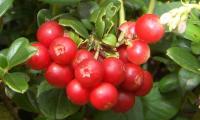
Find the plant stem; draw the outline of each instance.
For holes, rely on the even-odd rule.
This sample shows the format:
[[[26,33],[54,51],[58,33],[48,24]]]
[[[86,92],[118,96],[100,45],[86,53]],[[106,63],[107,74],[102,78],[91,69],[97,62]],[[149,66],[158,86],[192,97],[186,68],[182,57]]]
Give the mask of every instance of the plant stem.
[[[119,25],[123,24],[125,21],[125,13],[124,4],[123,0],[119,0],[121,3],[121,5],[119,13]]]
[[[156,0],[150,0],[148,9],[147,13],[150,13],[148,14],[154,13],[155,6],[156,2]]]
[[[5,88],[3,84],[0,84],[0,97],[4,104],[7,108],[12,116],[13,116],[14,120],[20,120],[19,116],[18,115],[17,109],[14,107],[12,102],[11,101],[6,95],[4,91],[5,91]]]
[[[94,58],[97,60],[99,56],[100,51],[100,47],[101,47],[99,43],[97,46],[97,49],[95,53]]]

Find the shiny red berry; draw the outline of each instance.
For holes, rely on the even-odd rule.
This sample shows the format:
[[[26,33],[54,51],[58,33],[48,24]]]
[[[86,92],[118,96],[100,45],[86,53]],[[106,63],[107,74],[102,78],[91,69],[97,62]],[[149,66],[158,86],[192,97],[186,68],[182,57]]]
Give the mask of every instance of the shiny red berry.
[[[135,29],[136,33],[136,34],[138,37],[148,43],[153,43],[157,42],[163,37],[164,33],[164,28],[162,24],[160,23],[159,18],[157,15],[153,14],[146,14],[142,16],[136,21]]]
[[[56,39],[51,43],[51,44],[49,48],[49,52],[51,57],[54,61],[55,63],[63,65],[66,65],[71,63],[75,56],[77,51],[77,45],[69,38],[64,37],[60,37]]]
[[[93,107],[97,109],[97,110],[101,110],[104,111],[112,108],[117,102],[118,96],[118,92],[117,90],[112,84],[108,83],[103,83],[101,84],[92,90],[90,96],[90,101]]]
[[[84,105],[88,103],[89,99],[89,90],[88,90],[81,85],[77,80],[73,80],[67,85],[66,89],[66,93],[68,97],[71,102],[77,105]]]
[[[81,50],[78,50],[72,64],[74,69],[75,68],[79,65],[77,64],[80,64],[83,60],[88,59],[92,59],[93,58],[93,54],[90,52],[84,49],[79,49]]]
[[[135,102],[135,96],[131,93],[123,91],[119,91],[118,101],[117,102],[113,108],[111,109],[115,112],[128,112],[133,106]]]
[[[44,23],[38,28],[37,33],[37,40],[47,47],[50,45],[53,40],[59,37],[63,36],[64,32],[63,28],[56,22],[54,21],[48,21]]]
[[[125,67],[123,63],[120,59],[112,57],[104,59],[104,61],[102,63],[104,71],[104,81],[112,84],[116,86],[120,85],[124,80],[125,78]]]
[[[140,89],[139,89],[135,92],[133,93],[137,96],[144,96],[148,94],[152,88],[153,86],[153,78],[150,72],[146,71],[143,72],[144,76],[144,81]]]
[[[124,34],[125,38],[129,39],[133,39],[133,38],[135,35],[135,22],[129,21],[126,22],[121,25],[120,24],[119,30],[123,32],[124,32]]]
[[[70,81],[72,80],[74,76],[73,75],[73,71],[70,67],[64,66],[59,65],[55,63],[52,63],[48,68],[46,72],[45,73],[45,77],[50,84],[56,87],[62,87],[60,88],[66,87],[66,86],[69,82]]]
[[[87,59],[83,61],[75,68],[75,78],[85,87],[92,87],[102,80],[103,78],[103,68],[101,64],[97,60],[93,59]]]
[[[50,57],[48,51],[48,49],[46,47],[39,43],[33,43],[32,46],[34,46],[37,50],[37,51],[27,62],[28,66],[33,69],[37,70],[41,70],[45,69],[49,66],[51,62]]]
[[[119,58],[122,62],[127,63],[129,62],[127,53],[126,46],[122,46],[118,48]]]
[[[122,84],[122,86],[121,84],[122,89],[132,92],[137,90],[142,86],[143,82],[143,71],[141,67],[137,65],[133,64],[126,64],[125,73],[125,80]]]
[[[150,56],[150,49],[147,43],[144,42],[137,39],[136,39],[132,41],[131,45],[127,47],[127,54],[129,61],[130,61],[135,64],[139,64],[138,65],[146,63]]]

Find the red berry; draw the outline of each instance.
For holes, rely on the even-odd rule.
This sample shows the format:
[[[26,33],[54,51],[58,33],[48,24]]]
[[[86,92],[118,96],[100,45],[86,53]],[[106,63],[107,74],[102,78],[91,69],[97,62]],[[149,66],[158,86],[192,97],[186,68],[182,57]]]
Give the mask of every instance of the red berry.
[[[118,49],[119,55],[119,59],[123,61],[124,63],[128,63],[129,62],[128,59],[127,51],[125,46],[120,47]]]
[[[49,52],[51,57],[54,61],[54,62],[58,64],[65,65],[71,63],[75,56],[77,51],[77,45],[69,38],[64,37],[60,37],[56,39],[51,43],[51,44],[49,48]]]
[[[122,84],[121,87],[125,90],[132,92],[138,90],[141,86],[143,83],[143,71],[141,67],[137,65],[133,64],[126,64],[125,73],[125,80]]]
[[[147,72],[149,71],[145,71],[143,72],[144,76],[144,81],[140,89],[139,89],[135,92],[133,93],[137,96],[144,96],[148,94],[152,88],[153,86],[153,78],[151,74],[152,73]]]
[[[129,21],[126,22],[121,25],[120,24],[119,30],[125,33],[124,37],[125,35],[125,38],[130,39],[132,39],[134,37],[135,33],[135,22]]]
[[[46,72],[45,73],[45,77],[50,84],[56,87],[65,87],[69,82],[69,81],[73,79],[73,71],[70,67],[64,66],[59,65],[55,63],[52,63],[48,68]]]
[[[150,54],[150,49],[148,45],[149,44],[147,44],[144,42],[137,39],[136,39],[134,40],[133,40],[131,45],[127,47],[127,53],[129,61],[130,61],[135,64],[138,64],[139,65],[144,63],[147,62],[148,58],[149,60]]]
[[[103,64],[104,74],[104,81],[112,84],[116,86],[117,86],[123,82],[125,77],[125,71],[124,73],[125,67],[122,61],[116,58],[111,58],[113,57],[104,59],[103,63],[101,64]]]
[[[128,92],[120,91],[119,93],[118,100],[114,107],[112,109],[113,111],[118,112],[126,112],[130,110],[133,106],[135,102],[135,96],[132,94]]]
[[[73,61],[73,65],[72,63],[74,69],[75,68],[79,65],[77,64],[79,64],[84,60],[88,59],[92,59],[93,58],[93,54],[90,52],[86,50],[82,49],[81,49],[79,50],[78,50],[75,57]]]
[[[37,51],[27,62],[28,66],[29,66],[33,69],[38,70],[46,69],[50,64],[51,62],[49,54],[47,48],[45,48],[42,44],[38,43],[33,43],[32,46],[36,47]]]
[[[75,76],[78,81],[85,87],[92,87],[102,80],[103,76],[103,70],[102,66],[97,60],[93,59],[87,59],[85,60],[78,65],[75,69]]]
[[[81,85],[77,80],[73,80],[67,85],[66,90],[66,92],[68,97],[71,102],[77,105],[84,105],[88,103],[89,99],[89,90],[88,90]]]
[[[41,42],[44,45],[48,47],[51,43],[52,41],[58,37],[59,37],[63,36],[64,32],[63,28],[56,22],[54,21],[48,21],[44,23],[38,28],[37,33],[37,40]]]
[[[118,91],[117,90],[112,84],[108,83],[103,83],[101,84],[94,89],[93,90],[90,95],[90,101],[91,103],[96,109],[104,111],[105,110],[111,109],[117,102],[118,95]]]
[[[157,15],[151,14],[146,14],[142,16],[136,21],[136,22],[135,28],[136,34],[138,37],[148,43],[153,43],[157,42],[163,37],[164,33],[164,28],[162,24],[160,23],[159,18]]]

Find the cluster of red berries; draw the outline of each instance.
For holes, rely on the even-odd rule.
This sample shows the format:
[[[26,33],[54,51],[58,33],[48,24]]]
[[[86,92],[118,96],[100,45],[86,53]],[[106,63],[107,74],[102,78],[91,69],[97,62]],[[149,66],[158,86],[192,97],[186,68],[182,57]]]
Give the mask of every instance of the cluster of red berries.
[[[77,105],[84,105],[90,102],[95,109],[102,110],[106,110],[111,109],[116,112],[125,112],[129,110],[134,104],[135,100],[135,96],[143,96],[147,94],[152,87],[153,81],[152,75],[147,71],[143,70],[139,65],[145,63],[148,59],[150,55],[150,50],[147,44],[161,37],[160,33],[155,33],[162,27],[159,26],[158,18],[153,15],[147,16],[148,17],[143,16],[137,20],[134,30],[129,27],[131,32],[136,31],[137,36],[137,40],[132,40],[131,46],[125,47],[120,47],[118,50],[119,54],[119,58],[112,57],[106,58],[102,60],[98,60],[94,59],[93,53],[85,49],[78,49],[76,44],[70,38],[65,36],[63,28],[55,21],[49,21],[42,24],[39,28],[37,32],[37,39],[39,42],[31,44],[37,48],[37,53],[30,58],[27,63],[32,69],[39,70],[44,70],[45,72],[44,76],[49,83],[50,84],[56,87],[62,88],[66,88],[66,94],[69,100],[73,103]],[[156,31],[142,32],[140,31],[151,30],[158,30]]]

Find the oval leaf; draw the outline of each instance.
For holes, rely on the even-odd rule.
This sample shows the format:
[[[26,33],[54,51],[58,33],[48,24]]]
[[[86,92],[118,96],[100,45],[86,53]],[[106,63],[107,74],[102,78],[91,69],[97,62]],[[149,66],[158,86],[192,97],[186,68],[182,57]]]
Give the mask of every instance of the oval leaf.
[[[0,54],[0,67],[2,68],[6,68],[8,66],[8,62],[6,56],[5,56],[2,54]]]
[[[1,0],[0,3],[0,17],[11,7],[14,0]]]
[[[49,10],[45,9],[42,9],[38,12],[37,17],[37,23],[39,27],[43,22],[45,22],[47,20],[52,18],[51,13]]]
[[[36,51],[37,50],[33,47],[29,45],[28,39],[27,39],[23,37],[21,38],[19,38],[12,43],[9,49],[7,54],[7,58],[9,63],[9,68],[11,68],[22,63],[23,63],[33,55]]]
[[[178,47],[172,47],[173,48],[169,48],[167,51],[167,55],[174,61],[179,65],[184,68],[193,72],[200,74],[199,68],[200,70],[200,64],[199,62],[187,49]]]
[[[57,89],[50,87],[48,86],[50,85],[43,83],[45,84],[43,84],[39,86],[40,92],[40,94],[38,94],[38,98],[37,99],[39,106],[39,108],[44,115],[48,118],[53,119],[63,119],[71,115],[79,110],[79,107],[78,107],[74,105],[70,102],[69,101],[66,97],[65,92],[61,89]]]
[[[29,76],[26,75],[26,74],[18,72],[14,72],[16,73],[9,73],[5,74],[4,78],[3,79],[5,83],[8,87],[14,91],[19,93],[23,93],[27,91],[26,90],[28,89],[28,83],[27,83],[29,80],[30,79]]]
[[[156,83],[150,93],[142,99],[143,101],[144,110],[144,114],[145,120],[168,120],[172,118],[178,111],[180,105],[181,99],[181,97],[179,93],[178,92],[174,92],[169,94],[164,95],[160,94],[158,86],[158,84]]]
[[[159,88],[160,92],[164,93],[169,92],[175,90],[179,87],[178,84],[179,80],[178,82],[178,78],[177,74],[173,73],[171,74],[169,74],[163,77],[159,82]]]
[[[198,86],[200,83],[200,75],[184,69],[181,69],[179,72],[179,83],[182,90],[185,91],[191,90]]]
[[[82,23],[76,20],[64,19],[60,19],[59,21],[59,25],[60,24],[63,26],[72,28],[75,32],[84,38],[88,38],[89,36],[87,29],[86,29]]]

